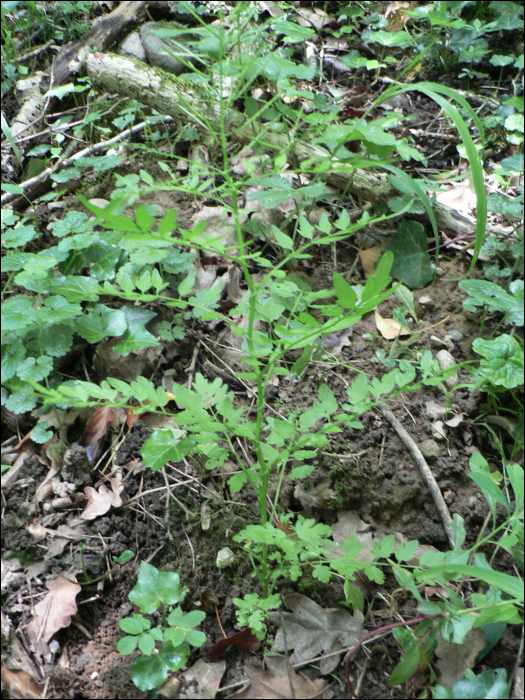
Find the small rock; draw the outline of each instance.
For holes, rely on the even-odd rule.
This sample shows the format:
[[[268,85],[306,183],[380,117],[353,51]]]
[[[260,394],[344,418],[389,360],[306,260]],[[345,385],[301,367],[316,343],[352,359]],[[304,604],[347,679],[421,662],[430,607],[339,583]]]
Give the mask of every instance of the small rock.
[[[434,335],[433,334],[430,338],[430,343],[433,348],[441,349],[447,347],[446,343],[443,340],[438,337]]]
[[[128,35],[121,44],[119,55],[127,56],[131,56],[141,61],[146,62],[146,56],[138,30]]]
[[[434,303],[431,297],[426,295],[424,295],[419,298],[419,302],[421,305],[425,305],[432,306]]]
[[[234,563],[235,557],[233,551],[229,547],[225,547],[218,551],[216,562],[216,566],[220,569],[230,566]]]
[[[439,365],[442,370],[448,369],[452,367],[456,364],[454,359],[448,350],[440,350],[436,355]],[[459,383],[459,376],[456,371],[452,376],[445,380],[445,383],[450,390]]]
[[[447,332],[447,335],[453,340],[451,341],[457,342],[461,341],[463,337],[463,334],[456,330],[452,329]]]
[[[428,439],[421,442],[419,445],[421,452],[425,458],[432,459],[439,457],[440,453],[440,448],[438,444],[433,440]]]
[[[101,209],[105,209],[109,202],[108,200],[101,198],[93,198],[88,200],[91,204]]]
[[[432,423],[432,435],[435,440],[441,441],[446,439],[446,429],[444,423],[439,420]]]
[[[441,419],[447,415],[447,408],[436,403],[432,401],[427,401],[425,405],[425,415],[432,420]]]
[[[444,270],[440,267],[436,267],[436,273],[438,276],[442,276],[446,274],[445,270]]]

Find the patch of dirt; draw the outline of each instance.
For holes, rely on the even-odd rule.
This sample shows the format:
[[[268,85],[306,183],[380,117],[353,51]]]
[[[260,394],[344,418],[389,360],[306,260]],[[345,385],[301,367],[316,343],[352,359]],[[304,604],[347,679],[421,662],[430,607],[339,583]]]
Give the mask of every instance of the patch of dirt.
[[[129,670],[135,656],[123,657],[114,648],[121,634],[117,621],[137,609],[126,598],[136,581],[137,561],[115,566],[112,557],[130,549],[162,570],[179,571],[182,583],[190,588],[184,607],[198,601],[202,586],[209,586],[218,600],[222,625],[228,634],[234,633],[236,620],[233,598],[258,589],[245,554],[236,547],[234,566],[219,570],[214,563],[218,552],[248,522],[257,522],[256,499],[246,486],[239,494],[230,494],[220,474],[202,473],[198,466],[187,460],[165,470],[177,501],[167,499],[164,473],[135,469],[142,445],[152,431],[139,419],[122,441],[112,463],[125,469],[125,491],[131,503],[85,524],[84,572],[76,543],[71,543],[61,555],[38,561],[29,568],[33,594],[41,592],[43,580],[65,570],[77,574],[78,582],[101,576],[111,567],[111,573],[93,584],[85,583],[78,598],[79,611],[71,626],[56,634],[55,662],[41,660],[51,672],[49,696],[76,698],[145,698],[131,682]],[[448,548],[445,532],[426,485],[421,480],[402,442],[379,411],[373,410],[361,417],[363,430],[344,428],[341,433],[330,435],[330,443],[313,462],[316,469],[304,485],[308,490],[328,479],[336,495],[328,506],[313,513],[320,521],[335,523],[338,511],[354,510],[379,533],[400,532],[407,538],[442,549]],[[460,388],[452,394],[452,410],[464,413],[465,423],[449,432],[431,466],[450,511],[464,517],[469,546],[488,512],[478,487],[468,478],[468,462],[474,448],[487,455],[492,449],[487,431],[470,423],[479,413],[481,396]],[[388,344],[376,334],[372,315],[354,326],[351,346],[343,349],[340,364],[315,363],[298,385],[281,379],[272,404],[282,415],[310,407],[322,382],[330,386],[340,405],[347,400],[346,390],[358,369],[380,377],[385,370],[374,353]],[[454,263],[444,263],[444,277],[415,296],[431,296],[432,304],[415,304],[423,326],[432,327],[405,348],[407,358],[429,345],[430,334],[443,337],[448,329],[459,330],[463,336],[453,349],[458,361],[470,356],[471,339],[477,335],[477,323],[461,308],[462,294],[454,278],[465,272]],[[40,555],[39,541],[27,528],[33,518],[42,518],[32,499],[48,468],[34,457],[25,464],[6,502],[5,515],[14,526],[2,532],[4,556]],[[446,403],[442,388],[424,387],[390,401],[390,408],[417,442],[433,438],[431,423],[425,412],[425,402]],[[392,639],[372,643],[359,697],[403,697],[402,693],[388,685],[388,677],[399,657]],[[294,588],[326,607],[336,607],[345,596],[338,580],[323,585],[306,574]],[[20,629],[31,620],[30,609],[19,601],[26,586],[25,575],[9,587],[3,610]],[[519,640],[511,627],[487,660],[487,667],[512,667]],[[232,648],[226,653],[227,667],[222,686],[243,679],[242,664],[260,665],[259,658]],[[203,648],[192,653],[190,664],[223,636],[213,613],[201,625],[208,638]],[[302,511],[291,481],[285,477],[280,502],[284,510]],[[200,522],[201,505],[205,500],[211,515],[211,529],[204,531]],[[50,511],[46,522],[50,528],[67,521],[67,513]],[[341,666],[337,672],[342,685],[332,684],[336,698],[348,698]],[[389,622],[381,609],[372,612],[369,628]],[[361,654],[353,661],[352,676],[357,684],[365,657]],[[89,484],[96,486],[104,480],[102,472],[93,471]],[[399,303],[391,299],[381,307],[385,316]],[[400,600],[399,613],[408,617],[415,613]],[[385,583],[385,590],[394,590],[398,585],[393,578]],[[496,562],[504,570],[511,564],[504,556]],[[288,581],[280,592],[294,590]],[[469,376],[461,369],[460,379]]]

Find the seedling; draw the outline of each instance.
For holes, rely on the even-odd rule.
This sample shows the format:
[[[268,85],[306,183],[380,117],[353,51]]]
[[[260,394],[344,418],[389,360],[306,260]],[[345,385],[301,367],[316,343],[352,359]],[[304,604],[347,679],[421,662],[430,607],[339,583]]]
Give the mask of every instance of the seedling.
[[[195,629],[205,618],[205,612],[194,610],[184,615],[179,604],[183,601],[187,589],[180,589],[179,574],[171,572],[161,572],[153,566],[144,561],[140,565],[137,583],[127,597],[140,608],[141,614],[136,613],[119,621],[119,625],[126,634],[117,644],[117,650],[124,655],[132,654],[138,648],[142,653],[133,663],[131,669],[132,680],[139,689],[144,692],[157,688],[168,679],[168,670],[177,671],[185,664],[190,653],[190,646],[199,647],[204,643],[207,635]],[[161,625],[152,628],[150,619],[144,616],[155,612],[162,605]],[[157,641],[161,645],[157,649]]]

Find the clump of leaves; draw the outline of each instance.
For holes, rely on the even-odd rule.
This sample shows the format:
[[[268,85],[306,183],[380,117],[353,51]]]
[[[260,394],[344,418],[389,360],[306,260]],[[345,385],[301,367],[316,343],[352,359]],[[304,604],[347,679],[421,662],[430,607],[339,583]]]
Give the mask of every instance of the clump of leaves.
[[[127,634],[117,642],[117,650],[124,655],[132,654],[137,648],[143,653],[133,663],[131,669],[132,680],[141,691],[145,692],[158,687],[168,679],[168,670],[177,671],[185,664],[190,653],[190,646],[201,646],[206,638],[205,634],[195,629],[205,618],[205,613],[197,610],[184,614],[179,604],[183,599],[187,590],[180,587],[179,574],[171,572],[161,572],[155,567],[143,561],[140,566],[137,583],[127,597],[138,606],[142,614],[136,613],[119,621],[120,628]],[[152,627],[150,619],[144,616],[154,613],[162,605],[162,620],[164,624],[167,607],[173,606],[166,619],[167,626]],[[155,654],[157,641],[161,643]]]

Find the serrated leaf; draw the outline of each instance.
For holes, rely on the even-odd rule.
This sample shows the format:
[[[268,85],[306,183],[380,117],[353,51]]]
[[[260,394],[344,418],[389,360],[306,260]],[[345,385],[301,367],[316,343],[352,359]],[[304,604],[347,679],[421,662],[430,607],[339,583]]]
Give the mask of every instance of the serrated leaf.
[[[169,461],[173,461],[177,462],[192,451],[196,443],[192,440],[188,438],[179,438],[183,435],[182,431],[162,430],[156,430],[146,441],[142,448],[143,464],[154,470],[158,470]]]
[[[7,398],[5,405],[7,409],[17,414],[21,414],[31,410],[37,405],[37,397],[32,393],[22,391],[11,393],[11,395]]]
[[[33,358],[28,358],[19,364],[17,368],[17,375],[23,380],[31,380],[35,382],[39,382],[50,374],[53,368],[53,361],[50,357],[42,356],[37,359]]]
[[[342,276],[338,272],[334,271],[333,274],[333,280],[334,288],[339,304],[346,309],[352,309],[355,307],[357,300],[357,295],[355,291]]]
[[[484,358],[480,363],[479,372],[489,380],[492,384],[510,389],[523,384],[524,380],[524,353],[514,336],[502,335],[492,340],[475,339],[472,344],[472,349]]]
[[[281,247],[289,250],[293,250],[293,240],[289,236],[285,234],[278,228],[272,224],[271,229],[276,241]]]

